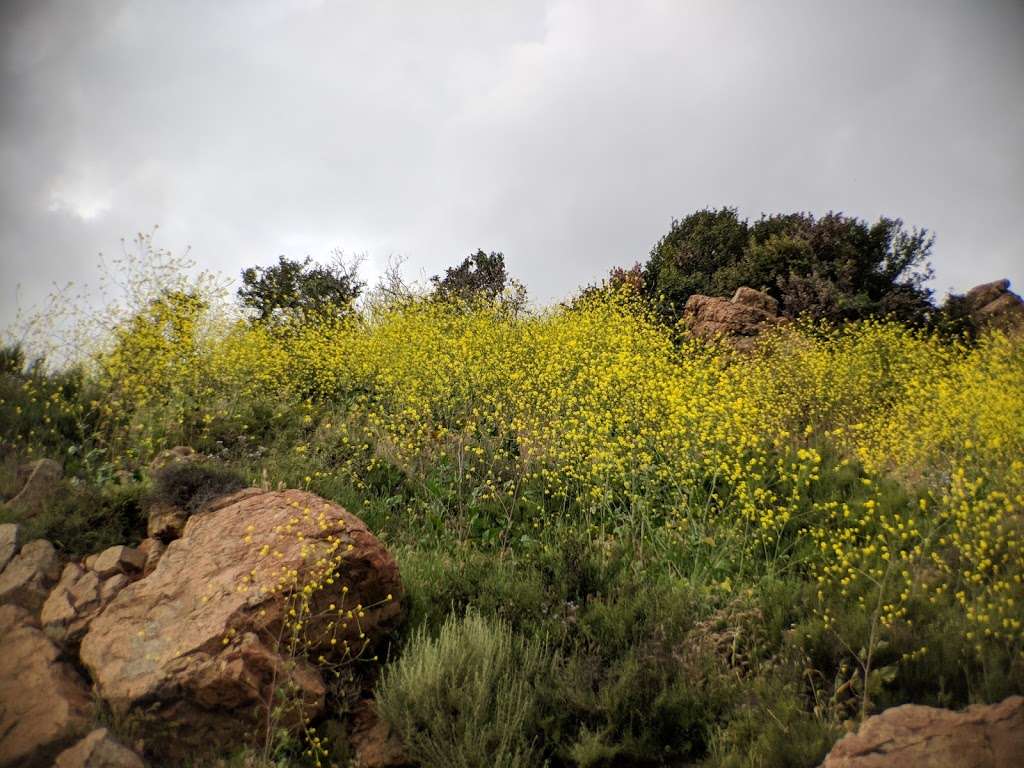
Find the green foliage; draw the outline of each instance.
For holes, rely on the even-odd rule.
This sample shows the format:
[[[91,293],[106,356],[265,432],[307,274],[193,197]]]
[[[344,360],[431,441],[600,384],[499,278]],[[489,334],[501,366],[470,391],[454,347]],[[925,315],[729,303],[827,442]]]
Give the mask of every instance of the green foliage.
[[[16,522],[23,527],[23,539],[47,538],[60,550],[73,557],[83,557],[117,544],[137,544],[146,534],[146,518],[142,508],[146,490],[142,483],[129,483],[124,485],[108,484],[101,487],[65,482],[44,510],[25,521],[0,507],[0,522]]]
[[[309,256],[300,262],[280,256],[277,264],[269,267],[250,267],[241,272],[242,284],[237,293],[241,305],[255,312],[258,321],[267,321],[288,318],[301,321],[347,314],[360,294],[365,284],[358,279],[357,272],[358,263],[346,263],[341,254],[337,254],[331,265],[314,264]]]
[[[695,293],[729,297],[740,285],[765,290],[780,301],[783,314],[839,321],[889,314],[907,322],[923,322],[932,310],[931,293],[924,284],[932,275],[927,259],[934,239],[924,230],[906,231],[899,219],[880,218],[874,225],[834,212],[820,218],[804,213],[764,216],[752,224],[738,217],[736,209],[701,210],[673,223],[670,230],[653,248],[645,268],[645,290],[667,320],[677,320],[687,299]]]
[[[215,463],[187,461],[173,462],[153,473],[153,485],[151,500],[162,502],[186,511],[191,514],[197,511],[203,504],[216,498],[242,489],[248,486],[244,476],[231,468]]]
[[[435,296],[443,301],[472,306],[481,302],[488,303],[498,302],[515,311],[519,311],[525,306],[526,296],[525,288],[509,277],[506,269],[504,255],[499,252],[485,253],[482,249],[464,259],[459,265],[447,268],[444,276],[431,277]]]
[[[411,758],[425,768],[478,768],[484,766],[514,768],[539,765],[539,717],[535,689],[550,672],[553,660],[540,645],[516,638],[507,624],[470,613],[461,618],[450,617],[435,639],[422,629],[415,633],[400,659],[385,670],[377,692],[377,707],[382,716],[400,736]]]

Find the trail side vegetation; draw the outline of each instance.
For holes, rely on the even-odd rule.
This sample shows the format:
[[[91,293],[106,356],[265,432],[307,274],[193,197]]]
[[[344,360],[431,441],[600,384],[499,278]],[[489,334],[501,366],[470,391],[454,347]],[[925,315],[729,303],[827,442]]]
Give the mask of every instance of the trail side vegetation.
[[[1024,366],[1018,338],[950,331],[923,286],[930,236],[885,219],[872,226],[839,215],[767,217],[750,225],[728,209],[701,212],[674,224],[643,267],[620,271],[563,305],[531,311],[498,254],[480,251],[421,290],[365,289],[354,273],[288,261],[245,272],[238,302],[226,299],[200,278],[157,279],[80,358],[55,367],[12,344],[0,356],[0,496],[13,495],[17,462],[47,456],[64,463],[67,493],[28,525],[72,555],[145,537],[144,501],[155,494],[203,497],[208,474],[179,490],[154,484],[142,470],[161,449],[188,444],[224,468],[216,482],[306,488],[357,513],[396,555],[407,590],[408,622],[376,672],[377,706],[416,764],[427,766],[816,766],[839,735],[869,714],[907,702],[955,708],[1024,692]],[[676,326],[676,307],[694,292],[728,294],[739,284],[770,290],[792,320],[767,333],[751,353],[689,337]],[[341,703],[320,733],[344,733],[346,712]],[[301,751],[278,763],[304,765]]]

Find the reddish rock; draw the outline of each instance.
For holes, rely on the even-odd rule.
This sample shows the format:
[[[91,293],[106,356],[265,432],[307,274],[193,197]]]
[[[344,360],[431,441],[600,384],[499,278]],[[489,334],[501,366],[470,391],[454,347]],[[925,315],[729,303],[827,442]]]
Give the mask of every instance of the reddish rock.
[[[822,768],[910,768],[915,765],[931,768],[1018,768],[1024,764],[1024,697],[1014,696],[998,704],[973,706],[961,712],[916,705],[898,706],[866,719],[856,733],[848,735],[838,742],[822,764]]]
[[[998,329],[1008,333],[1024,332],[1024,300],[1017,294],[1009,290],[1010,280],[1003,279],[979,285],[968,291],[964,298],[970,316],[978,327]]]
[[[105,727],[93,731],[76,744],[60,754],[54,764],[54,768],[145,768],[145,764],[139,756],[116,740]]]
[[[54,756],[86,730],[90,719],[91,700],[84,682],[72,668],[61,661],[59,649],[45,636],[32,616],[22,608],[12,605],[0,606],[0,768],[50,766]]]
[[[92,569],[103,579],[118,573],[135,574],[143,570],[146,560],[145,556],[135,548],[122,545],[118,545],[109,548],[100,553],[92,565]]]
[[[150,463],[149,468],[151,472],[158,471],[172,464],[187,463],[202,461],[204,457],[189,446],[177,446],[172,448],[161,451]]]
[[[42,607],[40,618],[44,631],[51,639],[67,647],[77,646],[87,630],[90,623],[121,589],[129,583],[129,577],[120,572],[103,579],[96,572],[70,562],[64,569],[61,578],[48,597]]]
[[[20,606],[34,614],[38,612],[48,595],[51,587],[58,579],[61,572],[60,561],[52,544],[44,539],[37,539],[24,545],[21,550],[8,564],[0,576],[0,603],[8,603]]]
[[[752,345],[754,337],[778,322],[778,305],[776,300],[768,294],[745,287],[739,287],[731,299],[712,297],[696,294],[689,298],[684,308],[682,322],[695,337],[707,339],[722,338],[739,348],[747,348]]]
[[[399,737],[393,733],[388,725],[377,713],[373,701],[363,700],[356,708],[351,719],[351,732],[350,739],[356,755],[356,767],[361,768],[403,768],[412,764]]]
[[[41,459],[17,468],[17,478],[22,487],[18,494],[6,503],[7,508],[13,511],[22,519],[28,519],[41,513],[59,490],[63,472],[61,465],[50,459]]]
[[[148,515],[147,534],[149,538],[158,539],[166,543],[180,538],[188,518],[186,512],[175,506],[161,502],[156,502],[150,507]]]
[[[305,715],[314,715],[323,706],[324,684],[317,669],[289,653],[279,640],[289,637],[285,621],[301,619],[303,646],[311,657],[341,662],[360,651],[395,628],[401,617],[401,580],[394,560],[360,520],[338,506],[303,491],[267,492],[251,489],[219,499],[188,519],[182,538],[169,544],[150,575],[123,588],[90,626],[81,646],[81,660],[94,678],[96,691],[119,713],[140,705],[199,742],[215,737],[222,744],[226,732],[242,738],[275,688],[285,681],[294,689],[288,699],[302,705]],[[299,599],[306,584],[312,585],[306,609]],[[182,748],[184,739],[169,745]],[[288,619],[292,607],[298,615]]]
[[[145,557],[145,564],[143,570],[143,575],[147,576],[155,570],[157,564],[166,549],[166,545],[163,541],[153,538],[147,538],[140,543],[138,549]]]
[[[20,532],[18,524],[9,523],[5,524],[0,524],[0,572],[2,572],[6,566],[13,558],[18,551],[20,544]]]

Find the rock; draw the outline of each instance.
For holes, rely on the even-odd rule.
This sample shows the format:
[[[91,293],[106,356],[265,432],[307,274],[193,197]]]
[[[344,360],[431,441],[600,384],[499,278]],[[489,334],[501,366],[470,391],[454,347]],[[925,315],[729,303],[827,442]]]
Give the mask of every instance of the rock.
[[[251,489],[219,499],[188,519],[182,538],[169,544],[151,574],[126,586],[91,624],[81,646],[80,658],[93,677],[98,694],[119,714],[141,705],[180,733],[164,747],[182,750],[188,741],[224,743],[225,732],[242,739],[272,694],[272,687],[286,681],[295,689],[288,697],[309,717],[323,707],[324,687],[319,671],[279,646],[279,638],[289,638],[286,622],[292,606],[307,616],[300,634],[310,657],[343,662],[390,632],[400,622],[402,585],[394,559],[359,519],[336,505],[303,491],[268,492]],[[303,585],[313,585],[307,610],[300,603]]]
[[[96,561],[98,557],[98,553],[94,553],[86,557],[83,563],[84,567],[90,570],[94,570]]]
[[[175,506],[157,501],[150,507],[148,519],[147,534],[149,538],[158,539],[166,543],[175,540],[181,536],[188,518],[187,512]]]
[[[145,565],[146,559],[144,555],[136,549],[122,545],[117,545],[107,549],[100,553],[93,565],[93,569],[102,579],[120,572],[131,574],[141,572]]]
[[[0,603],[8,603],[20,606],[34,614],[38,612],[46,599],[51,587],[58,579],[61,573],[60,562],[52,544],[44,539],[37,539],[24,545],[21,550],[9,563],[0,576]]]
[[[42,632],[29,613],[14,605],[0,606],[0,768],[14,767],[50,766],[54,756],[88,728],[91,700],[84,682],[72,668],[59,660],[60,651]]]
[[[1,573],[17,552],[20,545],[20,530],[18,525],[13,523],[0,524],[0,571]]]
[[[356,755],[356,767],[361,768],[400,768],[412,764],[398,735],[392,732],[387,723],[379,717],[372,700],[363,700],[357,706],[351,717],[350,730],[350,740]]]
[[[203,455],[198,453],[189,446],[177,446],[172,448],[161,451],[150,463],[149,468],[151,472],[156,472],[168,466],[173,464],[194,462],[203,460]]]
[[[158,539],[151,538],[147,538],[140,543],[138,550],[144,555],[146,559],[143,571],[143,576],[147,576],[154,571],[160,558],[166,549],[166,544]]]
[[[823,763],[821,768],[908,768],[913,765],[934,768],[1016,768],[1024,764],[1024,697],[1015,696],[993,705],[976,705],[959,712],[917,705],[905,705],[889,709],[864,721],[856,733],[847,735],[836,744]]]
[[[42,606],[40,621],[48,637],[62,645],[73,648],[81,641],[91,622],[130,580],[128,576],[119,572],[103,580],[97,572],[72,563],[66,566],[59,581]]]
[[[93,731],[80,741],[60,754],[54,764],[54,768],[145,768],[145,764],[137,754],[115,740],[105,727]]]
[[[19,482],[23,482],[21,489],[17,495],[6,503],[6,507],[23,519],[34,517],[44,510],[50,501],[60,489],[60,484],[63,474],[61,465],[50,459],[41,459],[18,467],[17,474]]]
[[[682,322],[695,337],[707,339],[723,338],[737,348],[746,349],[752,346],[754,337],[778,322],[778,305],[776,300],[768,294],[746,287],[739,287],[731,299],[712,297],[696,294],[689,298],[684,308]]]
[[[1009,290],[1010,280],[1003,279],[976,286],[965,294],[964,301],[969,315],[976,326],[983,329],[988,328],[1000,330],[1009,333],[1024,332],[1024,300],[1017,294]]]

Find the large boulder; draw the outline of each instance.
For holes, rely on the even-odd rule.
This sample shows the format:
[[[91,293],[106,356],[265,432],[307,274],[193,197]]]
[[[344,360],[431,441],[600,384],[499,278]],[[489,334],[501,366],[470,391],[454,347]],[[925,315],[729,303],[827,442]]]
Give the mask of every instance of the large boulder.
[[[314,716],[323,706],[325,686],[317,665],[343,664],[366,652],[400,622],[402,586],[395,561],[357,517],[313,494],[300,491],[269,492],[253,488],[216,500],[189,518],[181,538],[169,544],[150,575],[123,588],[90,626],[81,644],[80,657],[95,682],[96,691],[118,714],[143,706],[150,715],[161,720],[162,733],[178,735],[157,749],[181,749],[190,742],[201,744],[215,737],[223,743],[225,732],[242,738],[257,722],[277,688],[287,687],[302,716]]]
[[[59,492],[63,471],[61,465],[52,459],[41,459],[21,466],[17,469],[17,479],[21,488],[17,495],[6,503],[6,506],[22,519],[34,517],[44,510],[53,497]]]
[[[688,300],[683,311],[682,323],[694,336],[705,339],[722,338],[738,348],[745,349],[751,347],[755,337],[778,322],[778,305],[777,300],[765,293],[746,287],[739,287],[731,299],[694,294]]]
[[[60,650],[42,633],[33,617],[21,607],[3,604],[0,608],[0,768],[50,766],[54,756],[88,729],[91,700],[84,682],[72,668],[60,660]]]
[[[114,739],[106,728],[100,728],[93,731],[76,744],[63,752],[55,759],[54,768],[145,768],[145,764],[137,754]]]
[[[1024,300],[1017,294],[1009,290],[1010,280],[1003,279],[979,285],[968,291],[964,298],[968,313],[975,325],[981,328],[993,328],[1009,333],[1024,331]]]
[[[60,561],[52,543],[43,539],[37,539],[22,546],[20,552],[13,557],[0,575],[0,603],[16,604],[34,614],[38,612],[46,599],[51,587],[56,583],[61,573]]]
[[[996,705],[977,705],[960,712],[917,705],[905,705],[889,709],[878,715],[869,717],[854,734],[847,735],[836,744],[824,762],[821,768],[908,768],[912,766],[927,766],[931,768],[1017,768],[1024,765],[1024,697],[1013,696]]]

